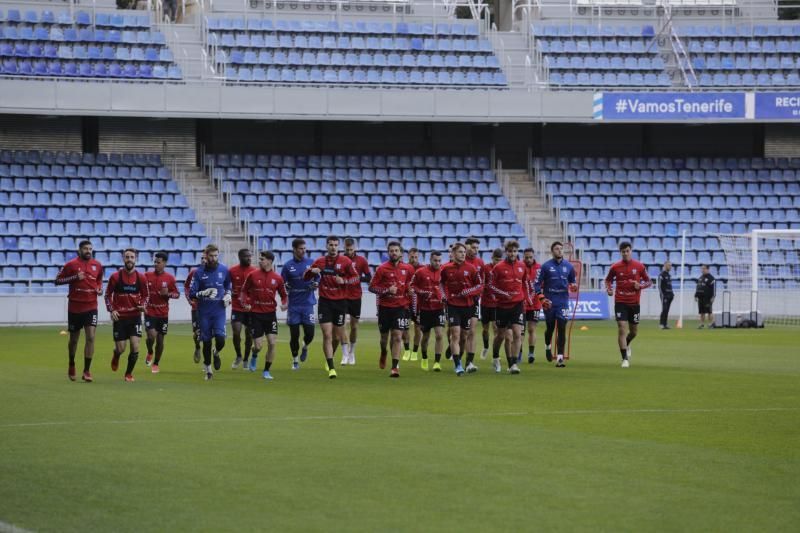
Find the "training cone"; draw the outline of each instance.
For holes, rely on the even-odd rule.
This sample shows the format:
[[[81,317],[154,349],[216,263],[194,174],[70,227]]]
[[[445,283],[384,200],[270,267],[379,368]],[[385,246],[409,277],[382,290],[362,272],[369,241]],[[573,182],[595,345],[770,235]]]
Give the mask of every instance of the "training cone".
[[[580,329],[582,331],[588,331],[589,329],[589,327],[584,325],[585,326],[581,326]]]
[[[58,333],[63,336],[67,335],[67,331],[63,330],[62,330]]]
[[[680,318],[676,323],[676,329],[682,329],[683,326],[682,321]]]

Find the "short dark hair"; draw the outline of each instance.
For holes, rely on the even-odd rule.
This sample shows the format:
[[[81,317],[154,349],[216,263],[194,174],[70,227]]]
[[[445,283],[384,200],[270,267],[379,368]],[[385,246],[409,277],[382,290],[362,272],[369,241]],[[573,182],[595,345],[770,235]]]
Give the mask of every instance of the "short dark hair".
[[[355,239],[351,237],[348,237],[344,239],[344,242],[345,246],[355,245]]]
[[[441,257],[442,253],[440,251],[437,250],[430,252],[429,258],[436,257]]]
[[[243,248],[238,251],[238,257],[241,259],[245,253],[251,253],[249,249],[250,248]]]
[[[470,237],[465,240],[464,244],[468,246],[474,244],[480,244],[480,240],[474,237]]]
[[[466,248],[466,247],[463,243],[459,242],[457,242],[452,245],[451,251],[455,252],[454,251],[459,248]]]
[[[138,251],[134,248],[133,248],[130,247],[123,250],[123,257],[128,251],[135,253],[133,254],[138,256]]]
[[[551,244],[550,249],[551,253],[555,247],[556,246],[562,246],[563,248],[563,243],[562,243],[559,241],[555,241]]]
[[[705,268],[710,270],[710,265],[708,264],[703,264],[702,263],[701,268]]]
[[[419,249],[415,247],[411,247],[408,251],[410,253],[415,253],[413,252],[419,253],[420,250]]]
[[[159,251],[154,254],[154,258],[163,260],[166,263],[168,260],[168,253],[163,251]]]
[[[207,254],[214,251],[218,252],[220,250],[219,249],[216,245],[212,243],[213,244],[208,244],[205,248],[204,252]]]
[[[627,248],[632,248],[632,247],[631,243],[627,241],[624,241],[619,244],[619,250],[621,251]]]
[[[301,238],[296,238],[292,241],[291,245],[293,249],[295,249],[302,245],[303,245],[307,244],[305,240]]]
[[[336,241],[334,242],[339,242],[339,237],[330,235],[326,239],[326,245],[331,242]]]
[[[275,256],[272,252],[268,251],[263,251],[260,253],[260,257],[274,262]]]
[[[508,250],[512,248],[517,248],[517,250],[520,246],[517,240],[508,240],[504,245],[504,250]]]
[[[79,249],[86,245],[92,245],[91,241],[87,240],[81,240],[78,244],[78,249]]]
[[[523,254],[531,252],[529,253],[535,254],[533,248],[528,247],[523,250]]]
[[[496,258],[502,258],[503,254],[503,250],[500,248],[495,248],[493,251],[492,256]]]
[[[395,240],[391,241],[390,240],[387,244],[387,250],[392,247],[395,246],[399,247],[401,250],[402,252],[402,246],[400,242]]]

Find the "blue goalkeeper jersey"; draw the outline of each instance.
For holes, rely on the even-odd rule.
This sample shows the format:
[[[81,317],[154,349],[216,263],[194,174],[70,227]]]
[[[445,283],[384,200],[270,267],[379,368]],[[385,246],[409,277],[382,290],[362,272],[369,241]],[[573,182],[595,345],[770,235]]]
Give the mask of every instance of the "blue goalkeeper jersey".
[[[198,300],[198,310],[212,312],[216,310],[225,310],[223,298],[226,293],[231,294],[231,278],[228,270],[225,265],[218,263],[216,267],[212,269],[205,265],[198,266],[192,279],[189,298]],[[212,299],[197,296],[198,291],[199,292],[210,288],[216,288],[217,292],[216,297]]]
[[[293,257],[285,263],[282,269],[281,274],[287,291],[289,296],[289,308],[296,308],[313,306],[316,302],[315,292],[318,281],[311,280],[306,282],[303,278],[305,271],[310,268],[313,262],[312,258],[305,257],[298,261]]]
[[[563,306],[568,304],[569,296],[568,289],[569,285],[576,282],[576,274],[573,265],[568,261],[562,258],[559,262],[554,259],[546,261],[541,267],[534,285],[534,289],[537,294],[541,293],[556,306]]]

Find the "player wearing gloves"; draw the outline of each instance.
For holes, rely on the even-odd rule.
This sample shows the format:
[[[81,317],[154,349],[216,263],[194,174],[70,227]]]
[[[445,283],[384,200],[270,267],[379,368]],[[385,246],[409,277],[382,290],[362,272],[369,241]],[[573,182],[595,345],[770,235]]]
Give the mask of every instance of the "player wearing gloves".
[[[466,262],[466,246],[462,243],[455,243],[452,249],[453,260],[442,267],[441,280],[447,304],[447,314],[449,327],[450,347],[456,374],[460,376],[464,374],[464,369],[461,363],[462,351],[465,347],[461,344],[461,330],[469,329],[474,311],[475,297],[481,294],[483,287],[482,279],[474,266]]]
[[[210,381],[213,377],[212,365],[212,338],[216,344],[213,353],[213,368],[218,371],[221,366],[220,353],[225,344],[226,334],[226,315],[225,308],[231,304],[231,280],[229,272],[226,266],[219,263],[219,249],[214,244],[210,244],[205,248],[206,264],[198,266],[192,280],[189,297],[198,301],[198,314],[200,330],[200,338],[203,344],[203,354],[205,379]]]
[[[563,244],[556,240],[551,246],[551,253],[553,258],[542,265],[534,285],[536,296],[542,304],[545,314],[546,325],[545,338],[547,360],[552,362],[552,354],[551,343],[554,330],[557,326],[557,367],[564,367],[564,351],[566,336],[566,324],[569,319],[569,290],[577,290],[575,270],[571,263],[563,259]]]

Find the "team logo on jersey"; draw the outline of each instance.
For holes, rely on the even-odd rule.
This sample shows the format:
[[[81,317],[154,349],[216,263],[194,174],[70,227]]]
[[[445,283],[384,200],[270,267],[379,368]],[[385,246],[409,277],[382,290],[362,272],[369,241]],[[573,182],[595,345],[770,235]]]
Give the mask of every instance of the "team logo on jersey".
[[[222,279],[222,274],[220,271],[218,274],[218,278],[221,279]]]
[[[167,283],[165,282],[166,281],[162,282],[162,288],[166,288],[167,287]]]
[[[276,284],[276,280],[274,279],[271,280],[271,285],[275,286],[274,285]]]
[[[523,272],[523,269],[518,267],[518,272],[521,273]]]
[[[466,271],[463,272],[464,277],[468,277],[469,273]]]
[[[563,268],[562,266],[562,272],[566,273],[567,271],[567,269],[565,265]]]
[[[632,273],[635,274],[637,273],[637,269],[633,268],[635,269],[632,269]]]
[[[92,270],[94,271],[98,270],[97,269],[96,265],[91,265]]]

